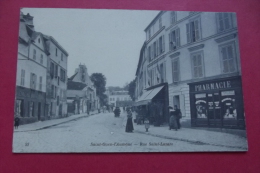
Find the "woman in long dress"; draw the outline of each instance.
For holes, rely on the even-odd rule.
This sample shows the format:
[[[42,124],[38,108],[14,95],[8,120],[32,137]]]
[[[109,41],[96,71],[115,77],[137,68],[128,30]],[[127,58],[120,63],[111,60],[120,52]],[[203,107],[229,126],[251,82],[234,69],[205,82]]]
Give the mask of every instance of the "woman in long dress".
[[[124,131],[129,132],[133,132],[134,128],[133,127],[132,117],[132,113],[130,109],[127,109],[127,117],[126,130]]]

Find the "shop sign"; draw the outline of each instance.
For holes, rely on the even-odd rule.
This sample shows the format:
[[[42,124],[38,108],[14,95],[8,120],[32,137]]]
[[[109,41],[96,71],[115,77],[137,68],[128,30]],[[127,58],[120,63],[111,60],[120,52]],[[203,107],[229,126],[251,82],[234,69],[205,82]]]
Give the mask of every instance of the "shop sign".
[[[231,85],[231,81],[222,81],[220,82],[214,82],[206,84],[203,84],[195,85],[195,91],[202,91],[211,90],[222,89],[229,88],[233,87]]]

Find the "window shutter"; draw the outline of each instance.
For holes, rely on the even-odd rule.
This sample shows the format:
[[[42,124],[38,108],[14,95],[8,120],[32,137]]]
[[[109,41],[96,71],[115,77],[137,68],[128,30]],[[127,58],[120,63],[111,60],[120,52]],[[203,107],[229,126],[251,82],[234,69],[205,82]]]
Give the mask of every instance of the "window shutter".
[[[164,34],[162,37],[162,52],[166,51],[165,50],[165,45]]]
[[[154,53],[152,52],[154,52],[154,48],[152,47],[154,47],[152,43],[151,48],[151,61],[153,58]]]
[[[196,41],[200,39],[200,32],[199,23],[199,19],[194,21],[195,25],[195,33]]]
[[[34,89],[36,89],[37,81],[37,75],[35,73],[34,77],[35,76]]]
[[[190,27],[190,23],[189,23],[187,24],[186,25],[186,29],[187,39],[187,43],[190,43],[191,41]]]
[[[155,49],[157,49],[156,53],[157,57],[160,53],[159,50],[159,39],[157,39],[157,45],[156,43],[157,48]]]
[[[179,47],[180,45],[180,29],[178,27],[176,30],[176,47]]]
[[[171,32],[169,34],[169,50],[173,50],[170,48],[172,47],[171,44],[172,41]]]

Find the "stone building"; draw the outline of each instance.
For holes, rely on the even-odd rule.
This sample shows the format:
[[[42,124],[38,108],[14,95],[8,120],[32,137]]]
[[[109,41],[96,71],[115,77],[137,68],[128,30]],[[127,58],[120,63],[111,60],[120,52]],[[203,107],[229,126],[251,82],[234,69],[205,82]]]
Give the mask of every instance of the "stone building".
[[[46,88],[46,79],[47,57],[49,54],[44,43],[43,34],[38,32],[34,31],[33,18],[30,14],[25,15],[21,12],[20,17],[19,33],[18,52],[17,70],[16,81],[16,89],[15,112],[15,116],[19,116],[22,124],[29,123],[45,119],[45,110]]]
[[[136,74],[137,82],[136,89],[137,105],[147,104],[153,100],[160,91],[156,93],[150,89],[162,86],[168,89],[168,93],[164,91],[164,97],[168,97],[168,104],[171,106],[176,105],[182,110],[183,117],[191,119],[192,126],[226,127],[229,128],[245,128],[241,75],[240,58],[238,40],[237,22],[235,13],[221,13],[173,11],[161,11],[151,22],[145,29],[146,39],[140,53],[139,61]],[[146,91],[154,92],[152,95]]]
[[[67,99],[66,95],[67,89],[67,72],[68,54],[64,48],[51,36],[44,35],[43,37],[45,42],[46,47],[49,53],[48,57],[47,58],[47,84],[46,89],[47,87],[46,96],[46,113],[48,117],[53,118],[63,117],[67,115]]]

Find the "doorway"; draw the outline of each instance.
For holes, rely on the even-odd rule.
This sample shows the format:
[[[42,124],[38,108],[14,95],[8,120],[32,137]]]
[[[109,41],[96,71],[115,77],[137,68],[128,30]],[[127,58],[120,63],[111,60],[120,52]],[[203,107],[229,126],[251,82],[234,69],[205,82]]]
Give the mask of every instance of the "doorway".
[[[207,94],[208,98],[207,100],[208,108],[208,114],[209,126],[220,126],[221,124],[221,109],[220,100],[220,96],[218,92],[213,92],[215,93],[211,93]]]

